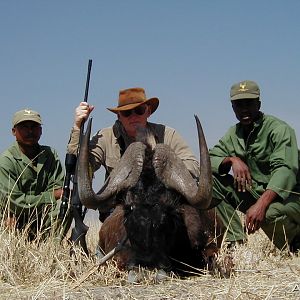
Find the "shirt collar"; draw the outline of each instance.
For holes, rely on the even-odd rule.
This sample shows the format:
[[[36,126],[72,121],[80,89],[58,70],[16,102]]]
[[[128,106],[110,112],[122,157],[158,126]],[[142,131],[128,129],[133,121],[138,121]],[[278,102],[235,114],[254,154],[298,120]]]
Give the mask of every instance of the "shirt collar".
[[[10,149],[10,151],[12,155],[15,159],[24,161],[27,164],[31,164],[31,160],[21,151],[17,141],[15,141]],[[44,163],[47,158],[44,152],[43,146],[38,146],[40,147],[40,151],[37,159],[38,163]]]

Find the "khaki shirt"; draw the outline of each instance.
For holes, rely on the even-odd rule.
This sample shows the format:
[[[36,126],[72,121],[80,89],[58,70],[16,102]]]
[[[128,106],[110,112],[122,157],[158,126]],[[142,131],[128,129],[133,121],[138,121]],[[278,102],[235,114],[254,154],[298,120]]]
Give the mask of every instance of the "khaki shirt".
[[[54,189],[62,188],[63,185],[64,175],[63,169],[61,163],[55,150],[47,146],[41,146],[41,151],[38,157],[36,166],[32,164],[31,160],[21,152],[16,141],[12,146],[0,155],[0,176],[1,196],[0,198],[1,210],[6,209],[8,204],[9,204],[11,212],[19,216],[21,213],[27,215],[35,209],[41,210],[45,204],[52,204],[56,202],[53,193]]]
[[[108,173],[117,165],[121,157],[121,149],[118,140],[121,134],[120,132],[113,132],[113,127],[109,127],[98,131],[92,138],[90,142],[90,163],[93,170],[94,171],[98,170],[102,164]],[[147,126],[156,137],[163,136],[163,143],[170,146],[185,165],[190,172],[195,177],[199,177],[199,164],[194,155],[183,139],[174,129],[158,124],[148,122]],[[70,140],[67,149],[68,153],[76,154],[78,145],[80,130],[73,128],[71,134]]]

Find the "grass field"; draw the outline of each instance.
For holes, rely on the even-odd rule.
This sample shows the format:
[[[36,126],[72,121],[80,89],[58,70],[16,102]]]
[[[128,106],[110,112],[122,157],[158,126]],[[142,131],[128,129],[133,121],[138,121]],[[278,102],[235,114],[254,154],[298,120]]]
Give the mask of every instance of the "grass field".
[[[165,299],[300,299],[300,254],[294,255],[274,249],[263,233],[259,231],[255,234],[250,236],[247,244],[236,247],[232,253],[234,265],[233,269],[228,278],[223,278],[217,273],[213,275],[205,271],[201,274],[195,269],[195,275],[185,279],[181,279],[171,274],[169,278],[163,282],[157,283],[153,280],[155,273],[149,272],[147,278],[139,284],[131,284],[127,282],[127,272],[122,272],[117,269],[113,261],[109,262],[107,267],[97,268],[97,261],[94,255],[97,242],[97,233],[99,225],[95,219],[89,219],[88,246],[92,254],[90,258],[80,253],[78,248],[74,257],[69,256],[70,245],[65,241],[61,244],[57,244],[53,238],[43,241],[38,239],[28,243],[24,234],[2,228],[0,232],[0,299]],[[221,249],[219,260],[221,265],[225,254],[225,250]]]

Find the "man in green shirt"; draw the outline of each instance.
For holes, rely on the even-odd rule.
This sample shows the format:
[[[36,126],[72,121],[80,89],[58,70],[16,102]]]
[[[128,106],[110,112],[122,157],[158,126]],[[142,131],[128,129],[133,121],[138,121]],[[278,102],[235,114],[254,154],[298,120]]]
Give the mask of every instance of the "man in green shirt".
[[[40,145],[39,141],[42,134],[42,121],[39,113],[30,109],[24,109],[14,114],[12,124],[13,125],[12,132],[16,139],[15,143],[0,155],[0,175],[1,193],[0,212],[2,222],[7,226],[21,229],[25,228],[29,230],[29,237],[32,238],[36,236],[37,232],[47,230],[52,226],[56,216],[58,208],[57,200],[61,198],[64,175],[63,169],[61,163],[55,150],[47,146]]]
[[[267,115],[261,112],[260,89],[255,82],[247,80],[232,85],[230,94],[232,107],[239,122],[230,128],[224,136],[220,139],[219,143],[210,150],[211,160],[214,179],[214,189],[213,196],[215,204],[220,203],[217,207],[218,213],[228,229],[227,240],[232,243],[245,240],[245,234],[239,218],[236,212],[238,210],[245,213],[245,229],[250,235],[260,228],[264,231],[277,248],[282,249],[289,245],[291,251],[296,252],[300,247],[300,187],[299,156],[297,143],[294,130],[286,123],[273,116]]]

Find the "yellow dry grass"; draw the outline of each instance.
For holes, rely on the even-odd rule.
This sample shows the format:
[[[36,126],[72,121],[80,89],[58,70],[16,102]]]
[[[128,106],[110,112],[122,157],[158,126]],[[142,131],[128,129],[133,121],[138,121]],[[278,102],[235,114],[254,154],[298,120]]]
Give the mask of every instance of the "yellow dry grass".
[[[171,276],[165,281],[160,283],[155,283],[153,273],[149,271],[145,280],[138,284],[131,284],[127,282],[127,272],[119,271],[113,261],[109,262],[107,267],[101,267],[98,271],[96,256],[86,257],[78,248],[74,257],[69,256],[70,245],[65,241],[59,245],[51,236],[47,241],[39,240],[28,242],[24,234],[14,231],[9,231],[2,226],[0,233],[0,299],[165,299],[300,299],[300,256],[275,250],[262,232],[250,236],[247,245],[241,245],[236,247],[233,252],[234,269],[228,278],[223,278],[217,273],[213,275],[207,272],[184,279]],[[89,219],[88,247],[93,255],[97,242],[97,233],[99,225],[96,220]],[[226,251],[222,249],[219,260],[221,265],[226,255]]]

